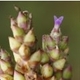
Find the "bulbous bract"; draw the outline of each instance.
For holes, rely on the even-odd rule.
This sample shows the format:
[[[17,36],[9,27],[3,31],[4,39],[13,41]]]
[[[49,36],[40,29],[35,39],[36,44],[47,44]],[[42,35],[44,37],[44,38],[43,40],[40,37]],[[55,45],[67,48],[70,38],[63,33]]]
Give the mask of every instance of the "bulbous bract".
[[[13,35],[15,38],[19,36],[19,37],[24,36],[25,33],[24,30],[17,26],[17,23],[13,21],[15,19],[11,18],[11,27],[13,34]]]
[[[30,48],[27,46],[23,44],[22,44],[19,49],[19,53],[22,58],[27,60],[28,59],[29,59],[31,52],[30,53]]]
[[[53,63],[53,67],[59,70],[62,70],[64,68],[66,60],[63,58],[64,59],[60,59],[56,61]]]
[[[44,64],[41,69],[41,74],[46,78],[51,77],[53,74],[53,68],[48,64]]]
[[[62,73],[63,72],[59,71],[55,74],[56,79],[59,80],[62,78]]]
[[[58,60],[60,56],[60,52],[58,46],[52,50],[49,51],[49,55],[51,59],[52,60]]]
[[[59,44],[60,49],[64,51],[68,46],[68,36],[63,36],[62,39]]]
[[[28,10],[22,11],[21,10],[19,7],[15,6],[15,8],[18,12],[18,15],[16,21],[17,21],[17,25],[21,28],[26,32],[28,32],[30,29],[32,25],[32,14],[27,11]]]
[[[29,30],[29,32],[24,36],[24,40],[23,40],[25,44],[31,47],[32,46],[33,46],[36,40],[35,36],[33,32],[33,29]]]
[[[19,11],[17,19],[18,26],[24,29],[26,29],[27,24],[27,20],[28,20],[22,11]]]
[[[0,65],[3,72],[8,74],[13,75],[13,69],[12,65],[8,62],[4,61],[5,60],[0,59]]]
[[[36,68],[34,67],[38,66],[39,62],[40,64],[41,58],[41,51],[39,50],[37,51],[31,55],[30,59],[29,60],[29,64],[31,68]]]
[[[72,75],[72,70],[71,66],[67,66],[63,71],[63,78],[67,80],[71,79]]]
[[[19,42],[15,39],[13,37],[9,37],[9,41],[10,47],[12,51],[16,51],[21,45],[20,42]]]
[[[24,75],[23,75],[17,71],[15,69],[14,74],[14,80],[25,80],[25,79]]]
[[[40,62],[41,58],[41,51],[39,50],[32,54],[31,58],[30,56],[30,61],[35,62]]]
[[[41,59],[41,63],[43,64],[49,62],[49,58],[48,54],[43,51],[42,50]]]

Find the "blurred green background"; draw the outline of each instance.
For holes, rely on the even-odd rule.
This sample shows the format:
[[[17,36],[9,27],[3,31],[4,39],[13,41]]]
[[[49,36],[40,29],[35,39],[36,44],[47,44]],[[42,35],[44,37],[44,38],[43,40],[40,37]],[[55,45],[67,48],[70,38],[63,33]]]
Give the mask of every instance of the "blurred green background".
[[[11,52],[9,48],[8,37],[8,36],[12,36],[12,31],[11,33],[10,25],[9,16],[11,15],[15,17],[17,16],[17,13],[14,8],[14,5],[16,5],[22,8],[22,10],[27,10],[33,14],[33,24],[36,37],[37,35],[38,41],[38,45],[41,46],[41,42],[42,38],[41,38],[43,34],[47,34],[50,33],[50,32],[53,27],[53,15],[55,15],[59,17],[59,16],[63,15],[64,17],[63,24],[62,22],[61,28],[62,32],[64,35],[68,35],[69,37],[69,46],[70,48],[69,55],[70,53],[69,58],[69,63],[72,65],[73,69],[73,73],[72,80],[80,80],[80,2],[58,2],[54,1],[48,2],[50,1],[41,2],[37,1],[36,3],[36,1],[32,2],[33,1],[29,2],[28,1],[24,2],[21,2],[17,1],[15,2],[0,2],[0,45],[7,50]]]

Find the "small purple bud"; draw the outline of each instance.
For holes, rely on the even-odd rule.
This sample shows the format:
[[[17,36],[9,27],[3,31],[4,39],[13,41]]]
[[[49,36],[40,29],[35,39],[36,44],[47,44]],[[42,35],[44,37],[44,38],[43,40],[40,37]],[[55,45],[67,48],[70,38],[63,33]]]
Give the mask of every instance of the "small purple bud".
[[[60,26],[62,22],[64,17],[62,16],[58,18],[55,16],[54,17],[54,27],[55,29],[59,29],[59,25]]]

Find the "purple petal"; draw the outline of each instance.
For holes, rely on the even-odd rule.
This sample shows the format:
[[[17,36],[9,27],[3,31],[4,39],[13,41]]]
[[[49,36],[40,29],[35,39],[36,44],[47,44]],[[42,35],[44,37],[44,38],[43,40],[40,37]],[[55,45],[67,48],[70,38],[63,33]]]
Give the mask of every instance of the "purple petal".
[[[54,15],[54,21],[58,20],[57,19],[56,15],[55,17]]]
[[[56,25],[60,26],[60,25],[62,22],[64,17],[62,16],[58,18],[55,16],[54,17],[54,25]]]

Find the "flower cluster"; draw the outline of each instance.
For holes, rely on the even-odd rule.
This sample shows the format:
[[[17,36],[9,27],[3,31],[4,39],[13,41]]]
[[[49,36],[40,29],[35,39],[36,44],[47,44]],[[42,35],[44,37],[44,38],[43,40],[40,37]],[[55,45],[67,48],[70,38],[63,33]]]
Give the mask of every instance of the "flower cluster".
[[[23,11],[19,8],[15,6],[15,8],[18,12],[18,15],[16,19],[11,16],[10,19],[11,24],[11,28],[13,35],[13,37],[9,37],[9,42],[10,48],[13,54],[15,63],[13,66],[13,61],[11,57],[7,51],[2,49],[0,49],[0,80],[70,80],[71,78],[71,71],[72,71],[71,67],[68,63],[67,58],[68,60],[68,53],[69,49],[68,44],[68,36],[63,36],[60,29],[60,26],[63,20],[63,16],[62,16],[58,18],[55,15],[54,18],[54,26],[50,34],[44,34],[42,37],[42,48],[40,48],[38,49],[36,45],[37,40],[33,30],[32,23],[32,14],[27,11]]]

